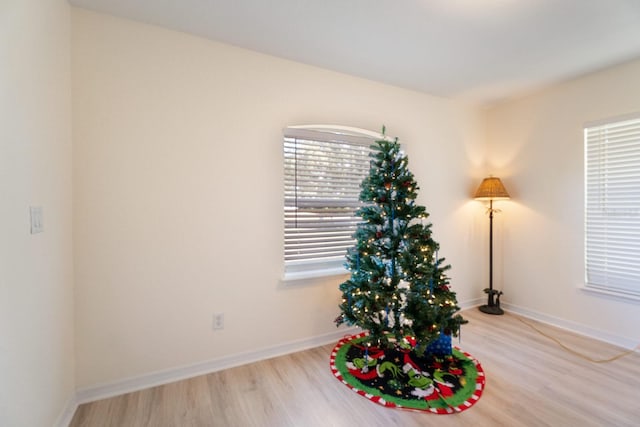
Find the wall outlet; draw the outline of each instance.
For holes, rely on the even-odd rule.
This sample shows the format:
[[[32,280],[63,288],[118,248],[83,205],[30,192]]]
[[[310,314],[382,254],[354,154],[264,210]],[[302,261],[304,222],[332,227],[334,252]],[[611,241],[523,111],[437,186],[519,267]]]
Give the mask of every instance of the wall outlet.
[[[214,313],[213,318],[213,329],[215,330],[219,330],[224,329],[224,313]]]

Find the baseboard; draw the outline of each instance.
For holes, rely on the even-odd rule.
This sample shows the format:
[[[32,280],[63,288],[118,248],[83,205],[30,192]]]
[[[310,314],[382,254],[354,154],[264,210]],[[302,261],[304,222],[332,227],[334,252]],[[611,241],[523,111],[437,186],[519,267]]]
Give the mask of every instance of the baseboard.
[[[354,328],[341,328],[331,333],[281,344],[276,346],[238,354],[231,355],[190,365],[151,373],[122,380],[84,388],[77,390],[76,400],[77,404],[86,403],[173,382],[195,377],[206,374],[296,352],[335,342],[347,335],[359,333],[361,329]]]
[[[501,304],[504,309],[519,315],[573,332],[582,335],[618,346],[627,349],[634,349],[639,344],[630,339],[622,337],[592,328],[583,324],[567,320],[505,302]]]
[[[77,400],[76,393],[73,393],[68,399],[63,409],[57,419],[53,425],[55,427],[67,427],[69,426],[76,411],[78,406],[78,402]]]
[[[231,355],[186,366],[151,373],[122,380],[80,389],[69,400],[54,427],[67,427],[71,421],[78,405],[123,394],[141,390],[214,372],[296,352],[335,342],[347,335],[359,333],[361,329],[353,328],[341,328],[331,333],[290,342],[271,347],[248,352]],[[519,315],[625,348],[630,349],[634,348],[637,343],[625,338],[594,329],[578,323],[559,318],[505,302],[501,306],[507,310]],[[458,303],[462,310],[478,307],[485,302],[485,298],[476,298]]]
[[[486,298],[477,298],[460,302],[458,304],[462,311],[463,310],[464,310],[472,308],[477,307],[483,304],[486,304]]]
[[[70,421],[78,405],[173,382],[255,362],[335,342],[347,335],[359,333],[361,329],[355,328],[341,328],[331,333],[287,343],[276,346],[249,352],[231,355],[195,364],[156,372],[112,382],[79,389],[68,409]],[[478,298],[458,303],[462,310],[483,304],[484,299]],[[61,422],[55,425],[64,426],[69,425]],[[61,415],[60,420],[66,419]]]

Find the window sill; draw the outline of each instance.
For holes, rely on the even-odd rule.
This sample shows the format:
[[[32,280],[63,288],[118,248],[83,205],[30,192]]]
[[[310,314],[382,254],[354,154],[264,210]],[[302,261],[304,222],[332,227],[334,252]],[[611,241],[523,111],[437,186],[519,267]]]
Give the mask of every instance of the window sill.
[[[348,275],[350,272],[343,267],[331,268],[290,272],[285,272],[281,282],[286,285],[289,285],[303,282],[307,283],[309,282],[331,277],[338,276]]]
[[[617,291],[598,288],[591,286],[583,285],[578,288],[584,292],[620,301],[640,303],[640,295],[630,293],[620,292]]]

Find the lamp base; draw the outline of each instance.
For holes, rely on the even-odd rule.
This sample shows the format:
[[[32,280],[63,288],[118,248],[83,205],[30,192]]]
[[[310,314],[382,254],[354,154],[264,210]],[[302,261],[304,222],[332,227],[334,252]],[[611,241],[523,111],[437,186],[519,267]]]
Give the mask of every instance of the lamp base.
[[[498,306],[481,305],[479,308],[480,311],[487,314],[498,315],[503,315],[504,311]]]

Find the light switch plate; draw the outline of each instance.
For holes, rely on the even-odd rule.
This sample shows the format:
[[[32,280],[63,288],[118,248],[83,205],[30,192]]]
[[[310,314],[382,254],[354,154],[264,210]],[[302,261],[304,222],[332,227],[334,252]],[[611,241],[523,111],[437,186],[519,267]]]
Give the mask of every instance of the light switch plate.
[[[40,233],[44,231],[43,224],[43,208],[40,206],[30,206],[30,214],[31,234]]]

